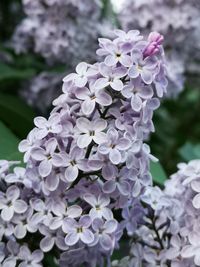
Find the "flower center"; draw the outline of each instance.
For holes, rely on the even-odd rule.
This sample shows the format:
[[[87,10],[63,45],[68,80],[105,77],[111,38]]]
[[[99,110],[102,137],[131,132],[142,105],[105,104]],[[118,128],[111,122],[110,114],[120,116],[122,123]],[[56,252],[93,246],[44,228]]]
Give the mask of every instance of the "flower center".
[[[82,233],[83,232],[83,228],[82,227],[78,227],[77,229],[77,233]]]

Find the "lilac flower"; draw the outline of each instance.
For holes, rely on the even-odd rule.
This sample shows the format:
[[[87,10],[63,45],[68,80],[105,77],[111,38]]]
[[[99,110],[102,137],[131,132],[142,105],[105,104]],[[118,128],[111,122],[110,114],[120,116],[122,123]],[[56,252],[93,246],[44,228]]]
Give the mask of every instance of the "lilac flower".
[[[129,83],[128,84],[124,86],[123,90],[121,92],[123,96],[127,98],[131,98],[131,106],[133,110],[137,111],[137,112],[141,110],[143,100],[152,98],[153,94],[153,89],[149,86],[143,84],[140,79],[136,79],[136,80],[131,79]]]
[[[199,233],[193,232],[194,233],[190,233],[189,238],[190,245],[185,246],[182,250],[181,252],[181,256],[184,258],[187,258],[194,257],[194,263],[198,266],[200,266],[200,237]]]
[[[99,144],[106,140],[106,134],[103,132],[107,126],[107,122],[105,120],[101,119],[97,119],[94,121],[90,122],[88,119],[84,118],[81,118],[77,119],[77,127],[81,134],[79,136],[77,141],[77,145],[81,148],[84,148],[89,145],[92,141],[92,139],[95,143]]]
[[[63,231],[67,234],[65,238],[65,241],[68,246],[72,246],[78,242],[80,239],[83,243],[88,244],[89,244],[93,242],[94,240],[94,236],[91,230],[87,229],[91,226],[92,221],[90,217],[91,216],[85,215],[80,218],[79,222],[78,222],[72,218],[66,218],[64,221],[63,227]]]
[[[104,195],[100,195],[97,197],[89,193],[84,195],[84,200],[92,206],[92,208],[89,213],[90,216],[92,220],[97,217],[100,218],[104,218],[107,220],[112,219],[113,215],[111,211],[107,206],[110,204],[110,198]]]
[[[59,159],[56,157],[55,150],[57,146],[57,142],[55,138],[51,138],[53,139],[49,139],[46,144],[46,150],[42,148],[38,147],[33,148],[31,154],[32,158],[40,162],[39,167],[39,173],[42,177],[46,177],[47,176],[51,173],[53,165],[54,166],[58,167],[61,165],[60,161],[60,157]]]
[[[95,84],[93,85],[97,88],[95,89],[102,89],[107,87],[110,85],[112,89],[116,90],[117,91],[121,91],[123,88],[123,82],[119,79],[125,76],[127,72],[127,69],[122,67],[112,68],[111,68],[107,66],[103,63],[102,62],[99,66],[99,69],[100,73],[103,77],[96,80]]]
[[[157,66],[157,62],[154,59],[150,58],[143,59],[143,55],[142,53],[138,51],[134,51],[134,52],[132,55],[134,61],[134,65],[129,69],[129,75],[132,79],[133,78],[141,77],[142,81],[147,84],[151,84],[153,82],[155,74],[154,74],[156,70]]]
[[[73,147],[70,152],[69,154],[62,153],[61,156],[63,162],[63,166],[66,166],[65,175],[66,180],[69,182],[73,182],[78,176],[79,170],[86,171],[88,170],[88,166],[87,161],[85,158],[85,151],[82,149],[78,147]]]
[[[62,131],[62,127],[60,123],[60,118],[58,114],[54,113],[49,117],[48,122],[45,118],[41,117],[37,117],[34,119],[34,123],[38,128],[39,130],[37,132],[37,138],[41,139],[45,137],[50,133],[58,134],[59,133]]]
[[[26,202],[20,199],[19,200],[20,195],[20,191],[17,186],[15,186],[13,185],[8,188],[5,194],[1,194],[0,197],[1,201],[0,202],[1,218],[6,221],[10,221],[14,215],[14,213],[20,214],[25,212],[27,210],[27,206]]]
[[[104,249],[107,251],[112,250],[114,247],[114,239],[111,235],[116,231],[117,227],[117,221],[113,219],[105,222],[100,218],[95,218],[92,224],[92,226],[95,232],[95,236],[96,240],[95,239],[96,244],[99,240],[99,242],[103,249]]]
[[[87,87],[78,88],[75,92],[76,97],[79,99],[83,100],[82,104],[81,105],[82,110],[85,115],[90,115],[94,110],[96,103],[97,103],[103,106],[107,106],[111,105],[112,101],[112,99],[110,95],[103,90],[96,90],[95,86],[91,84],[90,85],[90,89],[86,88]]]
[[[43,254],[42,251],[38,250],[35,250],[32,254],[31,252],[28,248],[27,246],[22,246],[20,249],[19,254],[19,258],[22,262],[19,265],[19,267],[24,267],[28,266],[33,267],[42,267],[41,262],[43,258]]]
[[[107,133],[107,137],[108,141],[100,145],[98,150],[101,154],[105,155],[109,154],[109,158],[112,163],[116,165],[117,164],[118,164],[122,161],[122,157],[121,153],[129,148],[131,144],[129,139],[128,139],[124,137],[119,138],[119,135],[116,129],[112,128],[110,128]]]
[[[63,79],[64,82],[73,81],[75,85],[75,86],[80,87],[84,87],[86,85],[87,81],[87,76],[88,64],[84,62],[82,62],[77,65],[76,70],[77,73],[74,73],[70,74]]]
[[[127,54],[127,52],[130,52],[130,47],[128,51],[124,48],[119,46],[119,45],[116,41],[116,43],[111,42],[109,39],[101,38],[99,40],[101,46],[102,43],[103,48],[97,50],[97,54],[102,55],[107,55],[104,61],[106,65],[110,67],[115,66],[118,62],[122,64],[123,66],[128,67],[132,64],[132,60],[130,56],[130,55]]]

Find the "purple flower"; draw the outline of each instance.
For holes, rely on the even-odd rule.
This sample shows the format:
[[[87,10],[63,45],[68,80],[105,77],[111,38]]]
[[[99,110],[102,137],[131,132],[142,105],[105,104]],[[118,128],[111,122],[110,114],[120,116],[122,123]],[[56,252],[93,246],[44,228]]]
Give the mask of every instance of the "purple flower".
[[[55,153],[56,148],[57,146],[57,142],[55,138],[50,138],[46,143],[46,149],[40,147],[36,147],[32,149],[31,153],[31,157],[37,161],[39,161],[39,168],[38,166],[39,173],[41,176],[42,177],[46,177],[51,173],[53,166],[58,167],[62,165],[62,163]]]
[[[83,100],[83,101],[81,105],[82,110],[85,115],[89,115],[94,111],[96,103],[97,103],[103,106],[107,106],[111,105],[112,101],[112,99],[110,95],[103,90],[102,89],[98,90],[96,88],[91,82],[90,85],[89,90],[87,87],[77,88],[75,92],[76,97],[79,99]]]
[[[18,214],[24,213],[27,209],[27,205],[26,202],[20,199],[19,200],[20,195],[20,191],[17,186],[13,185],[8,188],[5,194],[4,193],[0,194],[0,202],[1,218],[5,221],[10,221],[13,217],[15,213]]]
[[[99,69],[100,73],[103,77],[96,80],[95,84],[93,85],[97,88],[95,89],[101,89],[105,88],[109,86],[116,91],[121,91],[123,88],[123,83],[120,78],[124,77],[126,75],[127,71],[127,69],[122,67],[112,68],[111,68],[107,66],[103,63],[102,62],[99,66]]]
[[[153,58],[147,58],[143,59],[143,55],[142,53],[138,51],[134,51],[132,54],[134,65],[130,67],[128,74],[131,77],[129,78],[134,78],[141,77],[142,81],[147,84],[151,84],[153,81],[157,73],[157,68],[158,64],[156,60]]]
[[[92,226],[95,232],[95,243],[99,242],[102,248],[107,251],[110,250],[112,250],[114,248],[115,240],[113,236],[111,235],[116,231],[117,227],[117,221],[113,219],[104,222],[101,218],[97,218],[93,220]]]
[[[92,221],[90,217],[91,216],[85,215],[79,219],[79,222],[78,222],[72,218],[66,218],[63,223],[63,231],[67,234],[65,238],[65,242],[68,246],[72,246],[74,245],[80,240],[85,244],[89,244],[93,242],[94,240],[94,235],[91,230],[87,229],[91,226]]]
[[[97,197],[94,196],[94,195],[87,193],[89,194],[85,194],[84,197],[83,197],[86,202],[92,206],[92,208],[89,213],[90,216],[92,220],[97,217],[102,218],[102,217],[108,220],[114,217],[111,211],[107,206],[109,205],[110,201],[109,197],[101,194]]]
[[[152,98],[153,94],[153,90],[151,86],[148,86],[142,83],[140,79],[131,79],[129,83],[128,84],[124,86],[123,90],[121,92],[123,96],[129,99],[130,97],[131,99],[131,108],[137,112],[141,110],[142,106],[144,100]]]
[[[59,114],[55,113],[49,117],[48,121],[43,117],[36,117],[34,120],[34,124],[37,126],[38,130],[36,134],[37,138],[40,139],[44,138],[45,137],[50,133],[57,134],[61,132],[62,131],[62,127],[60,123],[60,118]]]
[[[88,80],[87,78],[88,64],[84,62],[82,62],[77,65],[76,70],[77,73],[73,73],[68,75],[63,79],[64,83],[66,82],[73,81],[75,85],[75,86],[80,87],[84,87],[86,84]]]
[[[114,164],[119,164],[122,160],[122,155],[121,153],[126,150],[130,147],[131,143],[129,139],[123,137],[119,138],[119,135],[117,130],[113,128],[110,128],[107,133],[107,137],[108,141],[99,145],[98,151],[102,154],[105,155],[109,154],[109,157],[110,161]]]
[[[101,119],[97,119],[93,121],[90,122],[88,119],[84,118],[81,118],[77,119],[77,127],[80,132],[80,134],[77,141],[77,145],[81,148],[84,148],[88,146],[92,141],[92,139],[95,143],[99,144],[103,143],[106,139],[106,135],[103,131],[105,130],[107,126],[107,122],[105,120]]]
[[[28,248],[27,246],[23,246],[20,248],[19,255],[19,259],[21,260],[21,264],[20,262],[19,267],[28,267],[26,266],[35,267],[42,267],[42,263],[41,262],[44,256],[41,250],[35,250],[32,254],[31,252]]]

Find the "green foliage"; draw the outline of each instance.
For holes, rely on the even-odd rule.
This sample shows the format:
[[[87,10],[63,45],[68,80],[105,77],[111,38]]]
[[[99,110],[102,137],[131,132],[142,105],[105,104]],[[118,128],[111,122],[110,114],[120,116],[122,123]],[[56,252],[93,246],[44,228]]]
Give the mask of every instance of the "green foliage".
[[[21,161],[23,157],[23,156],[18,150],[18,146],[19,140],[4,124],[0,121],[0,159],[14,160]]]
[[[199,159],[200,157],[200,144],[196,145],[195,145],[191,143],[187,142],[185,145],[180,148],[178,152],[179,152],[179,154],[182,158],[184,160],[189,161],[195,159]]]
[[[164,167],[166,172],[168,176],[177,170],[177,164],[183,160],[183,157],[180,155],[179,150],[182,146],[188,142],[196,144],[200,143],[200,129],[199,125],[200,117],[200,89],[197,85],[192,82],[189,82],[190,86],[186,86],[183,92],[175,99],[167,99],[162,102],[160,107],[155,113],[154,119],[155,129],[155,133],[152,134],[149,144],[151,148],[152,153],[156,156]]]
[[[167,176],[162,166],[159,162],[151,162],[150,165],[150,171],[153,178],[153,182],[158,185],[163,186],[165,181],[167,178]]]
[[[33,127],[33,119],[35,116],[35,114],[31,108],[29,107],[21,100],[16,96],[8,94],[0,94],[0,120],[4,122],[20,139],[24,138]]]
[[[30,68],[28,69],[22,69],[14,67],[4,63],[0,63],[0,84],[1,84],[5,82],[13,81],[14,82],[23,80],[31,78],[35,73],[35,70]]]

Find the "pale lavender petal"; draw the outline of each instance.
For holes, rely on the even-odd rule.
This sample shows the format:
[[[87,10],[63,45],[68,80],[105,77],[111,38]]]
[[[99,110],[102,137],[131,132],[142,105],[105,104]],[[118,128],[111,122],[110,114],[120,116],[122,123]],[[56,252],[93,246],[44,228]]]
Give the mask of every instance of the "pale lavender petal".
[[[19,198],[20,192],[19,188],[17,186],[13,185],[14,186],[11,186],[7,189],[6,194],[7,199],[11,201],[14,201]]]
[[[136,95],[133,95],[131,99],[131,106],[133,110],[137,111],[137,112],[141,110],[142,106],[142,101],[140,97]]]
[[[118,79],[114,79],[113,82],[110,82],[111,87],[115,90],[117,91],[121,91],[123,89],[123,85],[124,86],[122,81]]]
[[[59,177],[57,175],[53,174],[51,176],[50,174],[47,178],[46,176],[45,183],[45,184],[48,190],[51,191],[55,191],[57,188],[59,184]]]
[[[83,199],[93,207],[95,207],[96,204],[97,206],[97,200],[95,196],[91,194],[87,193],[88,194],[85,194],[83,198],[85,198]]]
[[[108,78],[100,78],[97,80],[96,81],[94,85],[96,89],[101,89],[105,88],[110,84]]]
[[[50,237],[46,236],[48,237],[44,237],[40,242],[40,247],[43,252],[47,252],[51,250],[53,248],[54,244],[54,238]]]
[[[79,238],[78,234],[74,231],[75,232],[69,232],[65,238],[65,241],[66,245],[71,246],[75,245],[78,241],[79,239]]]
[[[98,90],[100,91],[96,94],[97,96],[96,102],[103,106],[107,106],[111,105],[112,101],[112,99],[110,95],[106,93],[102,90]]]
[[[47,121],[44,117],[40,116],[35,118],[34,119],[34,123],[37,127],[42,129],[46,127]]]
[[[91,124],[89,120],[85,118],[78,118],[76,122],[77,124],[78,129],[82,132],[84,133],[88,133],[89,129],[90,131],[90,126]]]
[[[118,224],[116,220],[115,219],[111,219],[113,220],[106,221],[104,226],[106,234],[107,233],[112,233],[116,231],[117,230],[117,226]]]
[[[13,204],[13,207],[15,212],[20,214],[25,212],[26,211],[28,207],[25,201],[21,200],[15,200]]]
[[[198,194],[193,198],[192,202],[193,206],[197,209],[200,209],[200,194]]]
[[[66,171],[65,172],[65,176],[67,181],[72,182],[78,177],[78,173],[79,171],[76,165],[74,166],[70,165],[72,166],[67,167]]]
[[[121,154],[117,149],[111,149],[109,153],[109,158],[112,163],[116,165],[120,163],[122,159]]]
[[[153,80],[153,77],[151,72],[145,69],[143,69],[143,71],[141,73],[142,80],[147,84],[151,84]]]
[[[136,65],[134,65],[129,69],[128,74],[130,78],[135,78],[139,76],[139,71]]]
[[[126,150],[130,147],[131,143],[130,140],[129,140],[125,138],[120,138],[117,143],[116,148],[120,150]]]
[[[88,67],[88,64],[85,62],[80,62],[76,67],[76,72],[81,75],[87,74],[86,73]]]
[[[46,159],[42,161],[39,166],[38,171],[39,169],[39,175],[40,173],[41,177],[46,177],[50,174],[52,169],[52,165],[50,161]]]
[[[83,243],[88,244],[92,243],[94,240],[94,235],[90,230],[86,229],[84,229],[84,231],[80,234],[80,238]]]
[[[130,67],[133,63],[131,57],[129,55],[123,54],[122,54],[119,61],[120,61],[120,63],[126,67]]]
[[[14,235],[19,239],[21,239],[25,237],[27,232],[26,228],[23,224],[20,224],[16,225],[16,226],[14,230]]]
[[[67,208],[67,215],[71,218],[75,218],[80,217],[80,216],[82,213],[82,209],[81,207],[77,205],[74,205]]]
[[[107,66],[115,66],[116,65],[118,61],[117,56],[113,55],[108,55],[105,59],[105,61],[104,61]]]
[[[103,249],[107,250],[111,250],[114,244],[113,243],[109,235],[105,234],[103,234],[100,239],[100,243]]]
[[[79,223],[80,225],[86,228],[87,228],[91,225],[92,221],[89,215],[84,215],[80,218]]]
[[[103,186],[103,192],[107,193],[111,193],[115,191],[116,187],[116,182],[113,180],[112,180],[105,182],[105,184]]]
[[[90,92],[88,88],[87,87],[83,87],[81,88],[77,88],[75,92],[76,97],[79,99],[83,100],[87,99],[90,94]]]
[[[106,134],[107,133],[101,132],[97,132],[93,138],[93,141],[94,139],[95,143],[100,144],[105,142],[107,137]]]
[[[12,218],[14,214],[14,210],[12,206],[8,207],[7,206],[3,208],[1,212],[1,216],[4,221],[10,221]]]
[[[90,115],[93,111],[95,107],[96,103],[95,99],[92,100],[89,98],[85,100],[81,105],[82,112],[86,115]]]
[[[77,144],[80,148],[84,148],[88,146],[91,142],[92,141],[92,137],[87,134],[82,134],[84,135],[80,135],[77,140]]]

